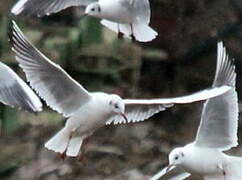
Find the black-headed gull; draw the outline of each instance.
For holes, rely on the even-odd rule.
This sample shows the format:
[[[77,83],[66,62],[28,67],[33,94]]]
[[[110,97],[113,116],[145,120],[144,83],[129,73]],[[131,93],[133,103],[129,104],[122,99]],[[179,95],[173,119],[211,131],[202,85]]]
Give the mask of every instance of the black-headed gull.
[[[223,84],[219,84],[210,89],[205,90],[191,95],[176,98],[158,99],[149,100],[121,99],[118,95],[114,95],[101,92],[89,92],[73,79],[58,65],[52,62],[30,43],[18,27],[14,21],[13,24],[11,41],[13,50],[16,54],[16,59],[25,73],[30,84],[46,102],[51,108],[61,113],[68,118],[64,128],[61,130],[45,144],[45,147],[56,152],[63,153],[69,156],[78,156],[82,142],[86,137],[91,135],[96,130],[106,124],[115,124],[142,121],[163,110],[167,107],[171,107],[174,103],[188,103],[205,99],[219,95],[228,91],[231,87]],[[219,70],[217,73],[219,77],[223,75]],[[72,136],[78,131],[78,137]]]
[[[84,15],[96,17],[102,19],[101,24],[102,24],[113,31],[117,32],[120,35],[124,35],[138,41],[145,42],[153,40],[157,36],[157,32],[156,32],[149,26],[151,13],[150,8],[149,0],[98,0],[100,1],[94,0],[19,0],[17,4],[12,8],[11,12],[15,15],[22,15],[29,16],[33,15],[38,16],[49,15],[49,14],[61,11],[61,10],[71,6],[86,6]]]
[[[204,177],[205,180],[238,180],[242,179],[242,157],[235,157],[224,154],[223,151],[229,150],[229,149],[238,145],[237,139],[238,119],[238,102],[237,93],[235,89],[235,85],[236,77],[235,68],[232,61],[226,53],[226,50],[221,41],[218,43],[217,58],[217,71],[223,72],[223,76],[216,76],[213,86],[217,86],[219,84],[226,84],[233,87],[227,92],[219,96],[207,100],[204,105],[201,117],[201,121],[198,130],[195,141],[183,147],[175,148],[169,155],[169,166],[165,168],[150,179],[153,180],[167,180],[169,179],[180,180],[184,179],[192,174],[198,174]]]
[[[42,104],[39,98],[25,82],[9,67],[3,63],[1,61],[0,63],[0,102],[1,102],[6,105],[13,107],[19,108],[26,111],[31,112],[37,112],[42,111]]]

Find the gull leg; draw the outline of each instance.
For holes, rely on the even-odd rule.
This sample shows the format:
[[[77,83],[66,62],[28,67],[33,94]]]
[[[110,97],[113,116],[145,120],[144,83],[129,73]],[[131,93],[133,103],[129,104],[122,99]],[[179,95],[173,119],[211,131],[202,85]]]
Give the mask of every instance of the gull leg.
[[[134,25],[130,24],[131,30],[131,36],[132,42],[135,42],[136,41],[133,31],[133,26]]]
[[[224,169],[222,167],[218,166],[218,169],[221,170],[222,173],[224,177],[224,180],[226,180],[226,173]]]
[[[122,39],[124,34],[120,31],[120,27],[119,23],[117,23],[118,33],[118,39]]]
[[[73,132],[72,130],[68,139],[68,142],[66,148],[64,152],[59,154],[59,157],[64,160],[65,160],[66,156],[66,152],[67,150],[71,139],[75,130],[73,130]]]
[[[89,137],[88,137],[84,139],[82,143],[81,151],[79,152],[81,152],[77,159],[79,162],[85,162],[87,159],[84,154],[85,154],[86,150],[85,147],[88,143],[90,139]]]

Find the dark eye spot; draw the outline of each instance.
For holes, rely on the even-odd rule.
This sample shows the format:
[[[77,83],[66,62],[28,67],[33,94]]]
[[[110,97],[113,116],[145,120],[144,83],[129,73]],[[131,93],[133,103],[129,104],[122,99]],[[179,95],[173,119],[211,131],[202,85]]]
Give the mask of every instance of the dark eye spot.
[[[118,105],[119,104],[115,104],[114,106],[117,110],[119,108]]]
[[[95,11],[95,8],[91,8],[91,11]]]
[[[178,160],[179,158],[179,156],[175,156],[175,160]]]

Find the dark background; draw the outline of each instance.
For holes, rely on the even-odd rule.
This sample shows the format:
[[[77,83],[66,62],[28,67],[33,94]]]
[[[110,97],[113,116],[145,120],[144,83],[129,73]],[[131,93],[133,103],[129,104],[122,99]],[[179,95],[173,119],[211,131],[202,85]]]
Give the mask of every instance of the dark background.
[[[151,0],[152,15],[151,20],[151,25],[160,35],[150,43],[137,43],[133,44],[128,40],[118,40],[116,34],[102,27],[97,19],[91,18],[80,19],[78,8],[70,8],[57,14],[42,18],[15,18],[17,22],[27,37],[45,54],[52,60],[60,65],[74,78],[90,91],[101,91],[118,93],[124,98],[144,98],[171,97],[185,95],[209,87],[213,80],[216,64],[216,45],[218,40],[222,40],[227,48],[230,55],[235,58],[237,74],[237,88],[239,99],[241,99],[242,35],[242,4],[240,0]],[[111,179],[140,180],[145,180],[168,164],[167,154],[175,147],[184,145],[194,140],[200,117],[202,102],[185,105],[178,105],[165,111],[161,112],[145,122],[139,123],[115,126],[108,126],[98,130],[91,138],[86,148],[86,159],[83,164],[74,159],[70,158],[63,161],[54,153],[43,148],[44,143],[64,125],[64,118],[46,106],[43,112],[36,115],[1,106],[0,112],[2,135],[0,139],[0,179],[10,179],[27,180],[31,179],[56,180],[82,179],[87,180]],[[8,64],[24,78],[24,74],[18,66],[10,49],[7,33],[11,18],[8,11],[15,2],[14,0],[0,0],[0,60]],[[229,153],[240,156],[242,155],[241,146],[232,149]],[[189,179],[202,179],[197,176]]]

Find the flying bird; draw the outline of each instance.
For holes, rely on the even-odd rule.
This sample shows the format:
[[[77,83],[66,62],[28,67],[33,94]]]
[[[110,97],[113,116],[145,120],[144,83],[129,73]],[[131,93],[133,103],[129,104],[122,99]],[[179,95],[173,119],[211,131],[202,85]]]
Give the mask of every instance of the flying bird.
[[[127,99],[123,99],[117,95],[113,94],[109,94],[102,92],[89,92],[81,85],[69,76],[61,67],[50,60],[28,41],[14,21],[13,24],[10,40],[12,44],[12,48],[16,55],[16,59],[25,73],[28,81],[29,81],[32,88],[36,90],[41,98],[45,100],[47,104],[53,109],[67,117],[68,119],[64,127],[53,137],[45,144],[46,148],[65,155],[74,157],[78,156],[83,140],[90,136],[93,132],[99,128],[109,124],[117,124],[142,121],[167,108],[177,103],[180,104],[203,100],[220,95],[228,91],[231,87],[224,84],[219,84],[208,89],[195,93],[191,95],[174,98],[155,99],[149,100]],[[223,72],[217,71],[217,77],[224,76]]]
[[[50,15],[51,13],[55,13],[72,6],[77,6],[86,8],[83,15],[91,16],[102,19],[101,24],[113,31],[117,33],[120,38],[123,35],[127,37],[131,37],[134,41],[135,40],[143,42],[147,42],[153,40],[157,36],[157,32],[155,31],[149,26],[151,14],[149,0],[98,0],[100,1],[94,0],[19,0],[14,6],[11,11],[13,15],[28,16],[39,16]]]
[[[25,82],[9,67],[3,63],[1,61],[0,64],[0,102],[6,105],[24,110],[30,112],[37,112],[42,111],[42,104],[39,98]]]
[[[223,72],[221,77],[216,75],[212,86],[217,86],[220,84],[225,84],[232,87],[229,91],[219,96],[207,100],[204,104],[199,128],[198,129],[195,141],[182,147],[176,148],[169,153],[169,166],[165,168],[150,179],[151,180],[180,180],[184,179],[192,174],[198,174],[204,177],[205,180],[237,180],[242,179],[242,158],[227,155],[223,152],[238,145],[238,139],[237,135],[238,125],[238,102],[237,93],[235,89],[236,74],[233,62],[226,53],[226,49],[220,41],[217,48],[217,71]]]

